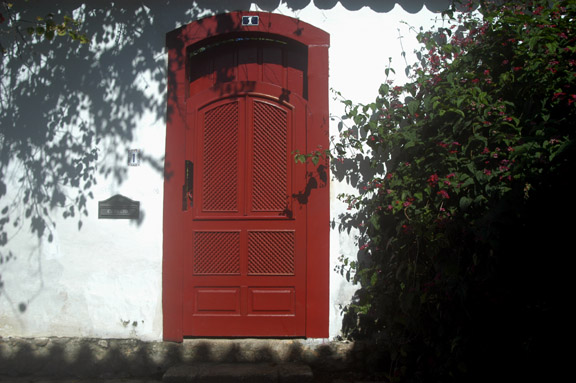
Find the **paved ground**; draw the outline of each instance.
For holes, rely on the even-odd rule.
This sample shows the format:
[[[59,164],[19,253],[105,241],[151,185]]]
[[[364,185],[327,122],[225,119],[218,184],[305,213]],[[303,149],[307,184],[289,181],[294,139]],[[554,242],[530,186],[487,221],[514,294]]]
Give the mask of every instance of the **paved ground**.
[[[160,383],[163,381],[160,379],[139,378],[121,379],[81,379],[65,378],[61,379],[51,378],[0,378],[0,382],[5,383]]]
[[[41,379],[33,378],[35,379],[25,378],[11,379],[5,380],[0,377],[0,382],[5,383],[162,383],[162,380],[154,379],[76,379]],[[327,377],[323,376],[314,378],[313,383],[369,383],[387,383],[383,381],[365,380],[368,379],[374,379],[372,378],[365,378],[361,380],[357,380],[354,378],[344,376],[340,377]]]
[[[5,383],[162,383],[162,380],[145,378],[136,379],[132,378],[128,379],[59,379],[24,378],[14,378],[6,379],[0,378],[0,382]],[[385,380],[374,380],[380,378],[343,375],[339,376],[331,375],[325,375],[321,376],[315,376],[312,383],[387,383]]]
[[[133,378],[127,379],[81,379],[65,378],[61,379],[49,378],[0,378],[0,382],[5,383],[161,383],[163,380],[155,379],[143,378],[137,379]]]
[[[0,382],[5,383],[162,383],[162,379],[141,378],[137,379],[133,378],[119,379],[72,379],[68,378],[64,379],[21,378],[0,378]],[[386,381],[380,377],[368,376],[359,372],[352,373],[331,373],[315,374],[312,383],[386,383]]]
[[[217,383],[221,382],[232,383],[249,383],[253,382],[266,383],[277,383],[281,382],[298,383],[387,383],[383,376],[376,376],[360,371],[311,371],[307,365],[301,364],[284,364],[280,366],[267,364],[244,364],[239,366],[232,364],[221,364],[215,369],[213,364],[204,365],[200,364],[192,366],[183,365],[169,369],[164,375],[164,382],[161,377],[151,378],[119,378],[113,379],[91,378],[48,378],[26,377],[14,378],[0,377],[0,382],[5,383],[192,383],[196,382],[203,383]]]

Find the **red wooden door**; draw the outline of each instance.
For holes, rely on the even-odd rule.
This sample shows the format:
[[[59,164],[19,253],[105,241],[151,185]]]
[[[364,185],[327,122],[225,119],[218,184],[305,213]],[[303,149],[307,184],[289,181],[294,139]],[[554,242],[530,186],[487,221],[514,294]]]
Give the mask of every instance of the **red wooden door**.
[[[184,336],[300,336],[323,338],[328,337],[329,297],[329,180],[326,163],[301,165],[293,164],[291,152],[296,149],[303,153],[320,146],[328,148],[328,56],[329,36],[324,32],[300,20],[273,13],[241,11],[217,15],[193,22],[167,34],[168,63],[167,90],[167,116],[163,227],[163,339],[181,342]],[[192,207],[185,193],[192,183]],[[257,22],[243,23],[246,17]]]
[[[229,95],[216,86],[188,98],[186,145],[186,158],[193,162],[194,173],[188,209],[187,230],[188,251],[185,257],[183,307],[183,333],[190,336],[305,336],[306,317],[306,205],[300,203],[295,196],[304,191],[306,180],[305,166],[294,165],[292,152],[297,149],[306,151],[306,101],[297,95],[291,95],[288,101],[283,98],[284,93],[282,87],[261,83],[250,83],[248,91],[243,83],[234,83],[226,89],[236,89]]]

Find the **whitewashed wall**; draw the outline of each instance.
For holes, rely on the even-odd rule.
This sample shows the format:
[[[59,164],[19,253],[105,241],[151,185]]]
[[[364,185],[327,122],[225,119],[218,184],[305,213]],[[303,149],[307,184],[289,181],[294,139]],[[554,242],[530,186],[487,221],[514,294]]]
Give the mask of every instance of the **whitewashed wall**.
[[[88,124],[100,137],[98,168],[112,172],[99,174],[97,185],[92,187],[93,199],[88,202],[89,215],[81,218],[82,224],[79,230],[78,216],[72,219],[62,219],[63,208],[53,208],[52,242],[30,233],[29,223],[23,218],[14,226],[17,216],[26,214],[20,191],[21,162],[13,159],[4,169],[8,192],[0,201],[0,209],[9,206],[11,218],[8,244],[0,249],[3,258],[0,264],[0,337],[42,337],[51,336],[74,337],[162,339],[162,304],[161,297],[163,180],[162,173],[165,139],[166,66],[165,33],[200,17],[224,10],[226,2],[207,10],[184,3],[158,2],[128,6],[126,13],[100,5],[95,1],[84,5],[66,5],[84,23],[87,33],[96,37],[89,48],[84,47],[67,57],[41,52],[48,58],[35,65],[63,68],[66,75],[38,90],[47,94],[47,99],[62,98],[61,108],[66,108],[67,92],[73,90],[81,102],[75,103],[71,118],[61,120],[64,128],[73,130],[75,124]],[[409,62],[414,62],[415,34],[403,21],[414,27],[429,26],[438,15],[424,8],[414,15],[397,5],[391,12],[379,13],[367,8],[350,12],[339,3],[330,9],[320,9],[311,2],[303,9],[295,11],[283,4],[273,11],[298,18],[331,34],[330,63],[330,87],[359,102],[371,102],[385,78],[384,70],[390,56],[397,71],[396,80],[402,83],[405,64],[401,54],[400,35]],[[118,193],[141,202],[142,217],[139,221],[98,219],[98,203]],[[330,338],[337,337],[341,324],[340,307],[349,301],[355,289],[336,273],[331,272]],[[356,253],[354,234],[339,233],[336,229],[331,232],[331,269],[341,254],[352,256]],[[26,114],[30,123],[45,124],[43,118],[53,106],[17,102],[4,104],[3,108],[18,108],[20,116]],[[332,221],[347,208],[335,196],[350,188],[333,180],[331,184]],[[128,149],[140,149],[145,158],[139,167],[127,167]],[[51,10],[47,2],[30,1],[30,5],[40,14]],[[339,101],[331,100],[330,114],[340,116],[343,110]],[[331,134],[337,135],[337,121],[332,121]],[[262,10],[253,3],[250,10]],[[131,69],[127,76],[122,68]],[[68,193],[72,198],[75,192],[68,189]],[[24,73],[20,81],[27,81]]]

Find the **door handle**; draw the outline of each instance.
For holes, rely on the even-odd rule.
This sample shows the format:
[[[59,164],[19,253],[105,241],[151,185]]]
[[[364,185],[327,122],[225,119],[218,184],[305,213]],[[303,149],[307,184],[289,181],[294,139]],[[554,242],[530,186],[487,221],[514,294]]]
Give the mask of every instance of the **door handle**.
[[[185,163],[185,178],[183,187],[182,200],[182,208],[185,212],[188,208],[188,202],[191,208],[193,204],[193,197],[194,169],[192,161],[186,160]]]

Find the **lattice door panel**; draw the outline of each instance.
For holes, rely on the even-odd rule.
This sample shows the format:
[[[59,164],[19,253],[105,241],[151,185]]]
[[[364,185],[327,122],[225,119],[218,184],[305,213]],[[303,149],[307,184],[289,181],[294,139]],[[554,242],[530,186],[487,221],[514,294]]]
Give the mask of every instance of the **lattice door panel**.
[[[284,109],[266,102],[255,100],[253,104],[253,151],[252,170],[253,174],[252,185],[252,211],[261,212],[280,212],[285,210],[288,198],[287,192],[288,182],[288,163],[287,159],[289,123],[288,114]]]
[[[216,275],[221,274],[235,275],[240,274],[240,231],[222,231],[218,232],[214,231],[198,231],[194,233],[193,245],[194,251],[193,273],[197,275],[208,274]]]
[[[233,213],[239,210],[238,202],[239,138],[239,104],[237,100],[214,107],[204,113],[202,159],[202,210],[206,212],[226,212]]]
[[[294,275],[295,266],[294,263],[295,231],[248,231],[248,275]]]

